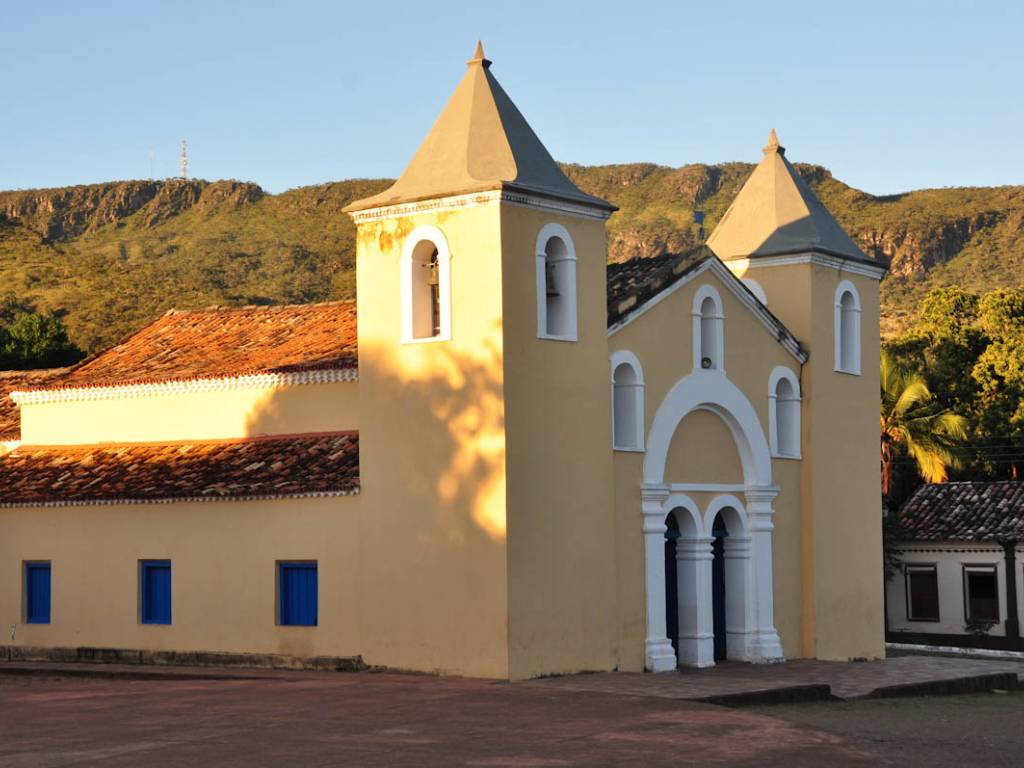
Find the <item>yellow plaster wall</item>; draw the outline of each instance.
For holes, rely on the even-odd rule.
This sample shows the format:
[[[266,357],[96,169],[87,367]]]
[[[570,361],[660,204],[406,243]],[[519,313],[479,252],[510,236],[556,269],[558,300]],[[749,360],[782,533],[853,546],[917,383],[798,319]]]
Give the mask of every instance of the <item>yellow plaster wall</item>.
[[[803,407],[802,517],[808,534],[804,548],[804,607],[813,620],[806,625],[804,643],[809,653],[825,659],[873,658],[884,656],[884,625],[879,462],[878,458],[879,338],[879,303],[878,280],[820,265],[759,266],[744,273],[764,286],[772,310],[798,337],[811,354],[802,379]],[[853,282],[861,300],[861,376],[834,372],[834,308],[836,288],[843,279]]]
[[[359,299],[361,499],[367,510],[361,534],[365,603],[363,633],[368,661],[383,660],[396,667],[489,677],[508,677],[505,449],[503,390],[502,280],[499,208],[493,202],[454,211],[430,211],[358,225],[357,276]],[[419,224],[441,228],[451,252],[452,340],[402,345],[399,267],[403,242]]]
[[[146,442],[233,438],[258,435],[351,430],[359,427],[359,390],[357,381],[297,385],[288,387],[183,393],[23,405],[21,409],[22,443],[28,445],[63,445],[117,442]]]
[[[508,205],[502,207],[502,235],[504,251],[505,377],[508,465],[509,648],[511,677],[524,678],[546,673],[612,669],[616,663],[616,571],[612,500],[610,397],[606,324],[606,247],[604,223]],[[552,222],[563,225],[573,238],[577,260],[578,341],[570,342],[537,338],[536,256],[537,238],[543,226]]]
[[[782,364],[800,375],[800,362],[782,347],[769,332],[714,275],[707,272],[694,279],[609,338],[609,354],[621,349],[632,351],[641,361],[645,383],[645,432],[649,433],[659,406],[675,383],[692,372],[692,304],[695,293],[704,283],[716,287],[723,301],[725,367],[728,377],[749,399],[768,440],[768,384],[771,371]],[[618,619],[620,670],[642,670],[644,662],[645,614],[644,555],[640,501],[643,454],[618,451],[614,453],[616,542],[618,569]],[[773,481],[781,490],[774,501],[773,576],[775,623],[787,658],[807,656],[801,635],[806,616],[802,603],[803,573],[801,565],[805,536],[800,515],[799,460],[773,459]],[[674,436],[666,469],[665,483],[743,483],[736,445],[723,421],[710,412],[696,412],[685,418]],[[703,512],[718,493],[688,492]]]
[[[263,501],[0,509],[0,619],[6,644],[14,631],[14,644],[27,646],[133,648],[157,650],[277,653],[307,657],[319,655],[351,656],[361,653],[366,646],[359,632],[365,582],[360,577],[359,517],[364,504],[356,496]],[[277,626],[276,621],[276,562],[280,560],[318,560],[319,627]],[[139,622],[138,568],[140,559],[169,559],[172,563],[172,625],[144,625]],[[22,563],[27,560],[49,560],[52,568],[51,625],[24,625]]]

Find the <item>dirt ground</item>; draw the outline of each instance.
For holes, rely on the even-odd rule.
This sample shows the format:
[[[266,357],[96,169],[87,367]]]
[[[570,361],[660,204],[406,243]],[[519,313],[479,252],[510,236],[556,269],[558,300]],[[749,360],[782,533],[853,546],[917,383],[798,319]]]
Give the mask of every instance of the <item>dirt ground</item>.
[[[667,699],[426,676],[309,673],[272,679],[182,680],[132,680],[0,675],[0,766],[273,766],[599,766],[614,765],[847,766],[900,765],[905,766],[1020,765],[1024,751],[1024,693],[921,699],[791,705],[738,710]]]

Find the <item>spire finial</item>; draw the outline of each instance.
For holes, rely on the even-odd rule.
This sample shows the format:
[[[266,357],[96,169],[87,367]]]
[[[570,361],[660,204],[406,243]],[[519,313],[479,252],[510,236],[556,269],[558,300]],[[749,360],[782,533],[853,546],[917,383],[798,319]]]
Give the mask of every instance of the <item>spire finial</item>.
[[[773,127],[770,132],[768,143],[763,149],[764,154],[777,153],[784,156],[785,151],[784,147],[780,145],[776,131]]]
[[[478,39],[474,53],[473,58],[466,63],[471,66],[477,64],[481,65],[486,69],[493,63],[485,57],[482,41]]]

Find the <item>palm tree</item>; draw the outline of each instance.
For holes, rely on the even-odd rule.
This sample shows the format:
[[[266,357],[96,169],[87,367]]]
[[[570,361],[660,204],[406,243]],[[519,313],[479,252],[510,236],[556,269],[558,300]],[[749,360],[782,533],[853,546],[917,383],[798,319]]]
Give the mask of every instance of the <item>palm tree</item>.
[[[936,410],[933,394],[922,376],[903,367],[884,350],[881,354],[881,437],[882,493],[888,498],[892,484],[894,464],[897,451],[901,445],[913,460],[922,479],[931,483],[946,482],[949,468],[958,468],[961,464],[956,445],[967,437],[967,419],[947,410]]]

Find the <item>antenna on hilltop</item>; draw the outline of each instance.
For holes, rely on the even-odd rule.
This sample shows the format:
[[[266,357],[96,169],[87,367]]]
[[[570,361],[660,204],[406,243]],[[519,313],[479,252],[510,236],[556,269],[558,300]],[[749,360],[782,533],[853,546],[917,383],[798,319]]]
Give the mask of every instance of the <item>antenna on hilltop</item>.
[[[182,139],[181,146],[180,176],[182,180],[188,180],[188,170],[187,147],[186,141]]]

